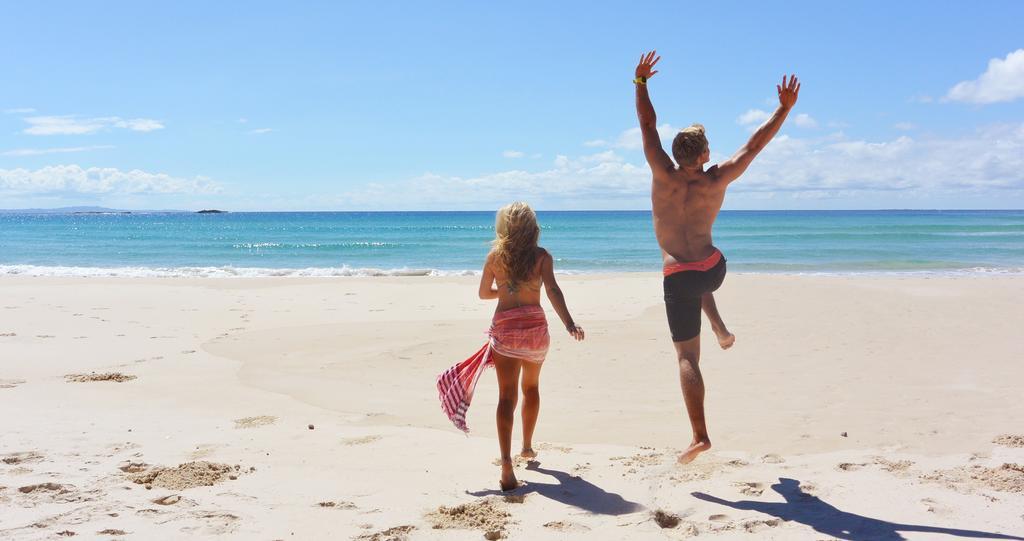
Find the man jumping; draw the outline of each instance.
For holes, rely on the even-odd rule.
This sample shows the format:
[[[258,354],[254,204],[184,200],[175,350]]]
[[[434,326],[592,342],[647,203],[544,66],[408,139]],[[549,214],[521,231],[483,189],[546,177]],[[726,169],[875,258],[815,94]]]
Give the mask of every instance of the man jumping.
[[[693,432],[692,444],[679,456],[678,462],[686,464],[711,447],[704,418],[704,385],[699,367],[701,314],[703,307],[723,349],[731,346],[735,338],[726,328],[717,310],[712,293],[719,288],[726,274],[726,259],[712,243],[712,227],[721,208],[728,185],[739,177],[778,131],[797,100],[800,84],[795,76],[783,77],[782,84],[777,86],[779,106],[771,117],[753,133],[749,141],[730,158],[705,170],[704,166],[709,160],[709,149],[703,126],[696,123],[677,134],[671,146],[675,164],[663,150],[656,125],[656,115],[648,94],[647,83],[657,72],[652,69],[660,59],[654,51],[642,56],[635,72],[636,103],[646,159],[653,173],[652,205],[655,234],[663,254],[664,296],[669,325],[677,355],[683,396]]]

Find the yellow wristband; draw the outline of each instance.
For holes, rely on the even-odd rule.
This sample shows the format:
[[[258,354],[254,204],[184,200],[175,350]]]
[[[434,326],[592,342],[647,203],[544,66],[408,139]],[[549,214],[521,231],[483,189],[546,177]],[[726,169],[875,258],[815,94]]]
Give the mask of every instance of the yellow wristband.
[[[645,85],[647,81],[648,80],[644,77],[637,77],[632,81],[636,84],[640,84]]]

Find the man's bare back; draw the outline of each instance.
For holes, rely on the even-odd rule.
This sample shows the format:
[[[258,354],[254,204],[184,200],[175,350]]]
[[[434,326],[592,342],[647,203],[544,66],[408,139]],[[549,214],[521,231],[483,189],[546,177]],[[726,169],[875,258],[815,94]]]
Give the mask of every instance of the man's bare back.
[[[652,69],[659,59],[654,51],[642,56],[636,71],[636,103],[645,156],[652,171],[652,209],[655,232],[664,260],[664,291],[667,317],[678,361],[681,387],[693,434],[692,442],[677,460],[686,464],[711,447],[704,415],[704,384],[699,366],[701,311],[707,314],[721,346],[728,349],[736,338],[728,331],[718,312],[713,293],[721,285],[726,273],[726,259],[713,244],[712,229],[722,205],[728,185],[739,177],[778,131],[796,100],[800,85],[794,76],[777,86],[780,105],[768,121],[758,128],[747,143],[726,161],[705,170],[710,154],[703,126],[694,125],[681,131],[675,138],[672,148],[675,163],[663,149],[657,129],[656,116],[648,94],[647,82],[657,71]]]
[[[726,185],[715,178],[716,166],[707,171],[690,171],[679,169],[655,172],[652,185],[652,203],[654,230],[666,265],[678,262],[689,262],[703,260],[713,253],[712,227],[724,200]]]

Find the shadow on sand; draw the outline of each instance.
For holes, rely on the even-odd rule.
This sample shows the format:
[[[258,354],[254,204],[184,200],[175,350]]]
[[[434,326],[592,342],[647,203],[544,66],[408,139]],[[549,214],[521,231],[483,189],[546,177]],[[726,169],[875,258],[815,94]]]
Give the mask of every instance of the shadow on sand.
[[[607,491],[579,477],[557,470],[541,468],[539,461],[530,461],[525,469],[554,477],[559,483],[545,483],[529,482],[510,492],[504,492],[497,490],[486,490],[467,493],[473,496],[506,495],[522,495],[536,493],[553,500],[596,514],[618,516],[643,511],[645,507],[637,503],[626,500],[621,496]]]
[[[741,510],[751,510],[775,516],[782,520],[802,523],[821,533],[845,540],[858,541],[897,541],[906,539],[898,532],[914,532],[935,533],[968,538],[1024,540],[1024,538],[1010,535],[970,530],[888,522],[840,510],[816,497],[802,491],[798,480],[787,478],[779,478],[779,483],[770,486],[787,500],[783,503],[753,501],[749,500],[729,501],[699,492],[692,493],[696,498]]]

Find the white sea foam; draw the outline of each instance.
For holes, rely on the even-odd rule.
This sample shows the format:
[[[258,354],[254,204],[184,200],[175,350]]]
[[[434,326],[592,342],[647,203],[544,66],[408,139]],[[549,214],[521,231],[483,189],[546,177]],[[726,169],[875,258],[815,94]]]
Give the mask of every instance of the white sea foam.
[[[398,276],[467,276],[478,275],[480,271],[402,268],[392,269],[336,267],[281,268],[236,267],[227,266],[219,267],[89,267],[67,266],[6,265],[0,265],[0,275],[44,276],[55,277],[145,277],[168,278],[179,277],[224,278],[299,277],[375,277]]]
[[[383,269],[377,268],[326,267],[291,268],[241,267],[222,266],[218,267],[95,267],[16,265],[0,265],[0,276],[67,277],[206,278],[321,277],[410,277],[479,276],[480,270],[451,270],[404,268]],[[960,269],[825,271],[803,270],[730,270],[730,274],[738,275],[843,276],[892,276],[896,277],[989,276],[1024,275],[1024,267],[974,267]],[[660,267],[636,271],[628,271],[619,269],[571,270],[556,270],[557,275],[588,275],[637,272],[644,273],[661,273]]]

